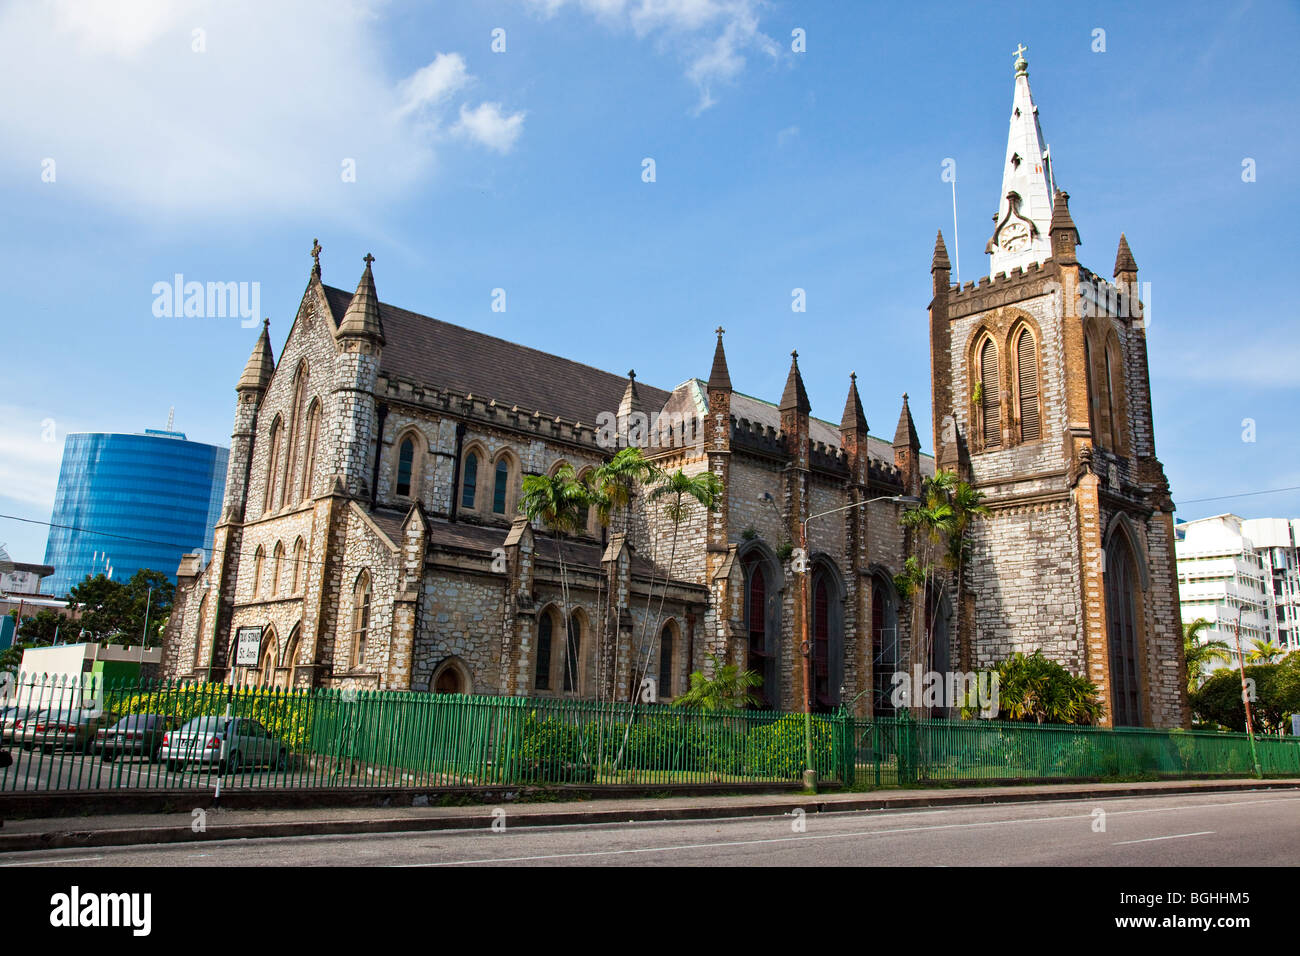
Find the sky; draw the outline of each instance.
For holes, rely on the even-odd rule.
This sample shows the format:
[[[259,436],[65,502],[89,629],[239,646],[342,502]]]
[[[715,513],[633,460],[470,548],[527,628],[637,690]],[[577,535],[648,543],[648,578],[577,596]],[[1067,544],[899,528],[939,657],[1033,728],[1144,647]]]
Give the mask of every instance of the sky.
[[[1296,416],[1300,339],[1297,302],[1300,8],[1294,3],[883,4],[736,0],[477,0],[467,3],[141,0],[126,4],[0,2],[0,87],[11,92],[0,115],[0,274],[5,292],[0,444],[0,514],[48,522],[66,433],[163,428],[169,412],[192,440],[229,445],[237,379],[257,337],[255,314],[269,317],[277,356],[310,275],[312,239],[320,239],[325,283],[353,290],[369,253],[382,300],[667,388],[709,372],[716,327],[722,324],[735,388],[777,401],[795,348],[815,414],[837,423],[854,370],[873,433],[891,438],[906,391],[924,448],[932,447],[927,312],[934,233],[941,228],[967,282],[988,273],[984,248],[997,207],[1017,46],[1022,43],[1058,186],[1069,191],[1084,264],[1108,278],[1122,231],[1149,285],[1148,339],[1157,446],[1182,520],[1230,511],[1246,516],[1300,516],[1300,491],[1204,500],[1300,485]],[[173,316],[155,287],[188,280],[242,284],[247,316]],[[0,517],[0,542],[17,561],[43,559],[46,528]],[[956,228],[944,162],[956,171]],[[793,290],[804,289],[806,313],[792,312]]]

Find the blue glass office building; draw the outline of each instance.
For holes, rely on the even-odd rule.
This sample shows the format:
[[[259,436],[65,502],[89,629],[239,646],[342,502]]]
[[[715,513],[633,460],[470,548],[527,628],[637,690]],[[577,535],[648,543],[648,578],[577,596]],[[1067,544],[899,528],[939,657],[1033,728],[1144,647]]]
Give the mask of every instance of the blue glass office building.
[[[42,582],[42,592],[62,596],[87,576],[112,571],[113,580],[127,581],[141,567],[165,572],[173,581],[182,555],[199,548],[210,554],[214,527],[221,510],[229,449],[190,441],[178,432],[147,430],[144,434],[74,433],[66,437],[45,559],[56,571]]]

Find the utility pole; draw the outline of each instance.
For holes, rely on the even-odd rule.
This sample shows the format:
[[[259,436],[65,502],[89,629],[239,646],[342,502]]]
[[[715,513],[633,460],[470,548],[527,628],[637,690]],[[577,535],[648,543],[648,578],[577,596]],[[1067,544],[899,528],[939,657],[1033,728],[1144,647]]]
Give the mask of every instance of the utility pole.
[[[1257,754],[1253,726],[1250,696],[1247,687],[1247,680],[1244,670],[1244,657],[1242,651],[1240,639],[1240,623],[1242,608],[1239,604],[1234,625],[1234,636],[1238,658],[1247,733],[1249,738],[1253,765],[1256,778],[1263,778]]]

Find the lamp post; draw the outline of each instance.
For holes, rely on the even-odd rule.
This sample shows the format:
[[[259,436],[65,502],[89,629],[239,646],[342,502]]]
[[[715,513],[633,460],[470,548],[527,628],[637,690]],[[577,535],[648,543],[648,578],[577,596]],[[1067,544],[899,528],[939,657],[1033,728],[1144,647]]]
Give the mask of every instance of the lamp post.
[[[879,501],[892,501],[898,503],[921,504],[920,499],[914,496],[900,495],[879,497],[810,515],[801,522],[800,545],[803,563],[801,591],[802,595],[801,638],[800,648],[803,659],[803,692],[805,733],[806,767],[804,774],[805,789],[817,792],[817,776],[814,768],[811,735],[811,651],[809,617],[810,587],[810,564],[807,545],[807,531],[809,522],[817,518],[866,506]]]

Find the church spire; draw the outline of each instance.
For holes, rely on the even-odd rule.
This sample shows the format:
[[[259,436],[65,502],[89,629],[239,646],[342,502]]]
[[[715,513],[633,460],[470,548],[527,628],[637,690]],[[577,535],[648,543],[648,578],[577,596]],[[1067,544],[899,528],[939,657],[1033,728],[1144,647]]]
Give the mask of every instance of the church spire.
[[[859,428],[864,433],[868,431],[868,425],[864,410],[856,384],[856,372],[850,372],[850,387],[841,421],[841,432]]]
[[[792,362],[789,374],[779,407],[780,411],[794,410],[802,415],[806,415],[812,410],[797,362],[797,351],[792,351]]]
[[[894,439],[895,450],[907,448],[919,451],[920,445],[919,439],[910,410],[908,399],[908,395],[904,392],[901,412]]]
[[[725,331],[720,325],[716,330],[717,336],[717,342],[711,372],[707,384],[709,390],[720,389],[731,390],[732,386],[723,344],[723,335]]]
[[[269,317],[264,322],[263,328],[237,385],[237,391],[251,390],[260,393],[265,390],[275,369],[275,365],[269,338]]]
[[[379,308],[379,302],[371,267],[374,257],[369,254],[364,258],[365,269],[338,329],[338,335],[356,335],[372,337],[382,343],[384,338]]]
[[[985,251],[991,254],[990,275],[1047,260],[1052,254],[1048,234],[1052,214],[1053,182],[1049,153],[1044,141],[1028,78],[1028,65],[1023,55],[1026,48],[1019,44],[1016,54],[1013,103],[998,211],[994,217],[995,229]]]

